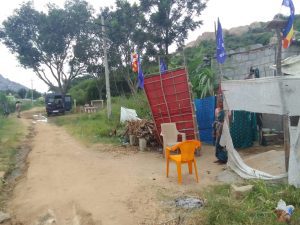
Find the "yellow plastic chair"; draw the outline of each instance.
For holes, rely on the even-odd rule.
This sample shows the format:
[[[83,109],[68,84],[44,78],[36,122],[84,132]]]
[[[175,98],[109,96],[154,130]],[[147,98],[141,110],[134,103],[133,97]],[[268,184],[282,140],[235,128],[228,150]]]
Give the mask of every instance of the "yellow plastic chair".
[[[161,135],[163,138],[163,154],[164,158],[165,156],[166,147],[170,147],[179,143],[178,140],[178,135],[181,135],[182,139],[182,141],[185,141],[186,139],[186,135],[185,133],[181,133],[177,130],[176,123],[162,123],[161,126]]]
[[[178,183],[181,184],[182,182],[181,168],[181,164],[186,163],[188,164],[189,172],[189,174],[192,174],[192,165],[194,162],[194,165],[196,180],[198,183],[198,174],[196,162],[194,155],[196,149],[201,147],[201,142],[197,140],[188,140],[179,143],[171,147],[166,147],[166,169],[167,177],[169,177],[169,161],[171,160],[175,162],[177,166],[178,179]],[[171,155],[169,151],[174,151],[178,149],[180,149],[180,154]]]

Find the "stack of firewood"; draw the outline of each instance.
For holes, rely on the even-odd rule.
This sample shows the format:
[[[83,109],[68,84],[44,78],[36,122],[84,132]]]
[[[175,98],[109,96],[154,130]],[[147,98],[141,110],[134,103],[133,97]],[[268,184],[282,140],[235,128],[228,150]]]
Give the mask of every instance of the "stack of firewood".
[[[154,146],[158,144],[158,140],[157,140],[154,122],[149,120],[143,119],[142,120],[128,121],[127,122],[127,123],[124,135],[125,136],[133,135],[137,137],[138,138],[145,138],[148,144],[152,146]]]

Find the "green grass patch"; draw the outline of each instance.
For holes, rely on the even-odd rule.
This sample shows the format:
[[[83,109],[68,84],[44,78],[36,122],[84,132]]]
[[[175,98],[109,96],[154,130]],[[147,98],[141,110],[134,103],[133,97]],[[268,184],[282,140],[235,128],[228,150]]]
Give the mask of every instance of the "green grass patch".
[[[7,117],[9,118],[0,118],[0,172],[4,172],[9,174],[15,167],[16,163],[16,157],[17,149],[20,143],[21,138],[23,137],[25,133],[24,126],[21,124],[19,122],[16,118],[12,117]],[[0,182],[0,209],[3,209],[6,198],[6,192],[4,191],[5,185],[1,180]]]
[[[231,194],[229,185],[221,185],[209,188],[209,190],[204,195],[207,200],[207,204],[205,208],[197,213],[192,214],[192,220],[196,224],[213,225],[258,225],[270,225],[283,224],[276,221],[276,216],[273,210],[277,207],[277,203],[281,198],[289,205],[294,205],[295,210],[292,216],[292,220],[291,224],[300,224],[300,190],[286,184],[272,184],[261,181],[253,181],[249,183],[254,185],[253,190],[241,199],[235,199]]]
[[[86,143],[95,143],[99,142],[116,144],[121,142],[122,136],[125,130],[125,124],[120,124],[120,110],[121,106],[122,106],[136,110],[139,117],[142,118],[150,118],[150,110],[144,93],[141,93],[133,97],[128,98],[123,96],[124,97],[116,97],[112,99],[112,118],[108,120],[106,107],[97,113],[88,114],[84,113],[75,114],[71,114],[62,116],[50,117],[50,121],[54,122],[56,125],[63,126],[73,135],[80,139]],[[111,135],[115,129],[117,132],[117,136]]]
[[[10,117],[9,117],[5,119],[4,118],[0,118],[0,147],[1,145],[0,152],[0,171],[8,171],[14,168],[14,160],[16,152],[16,148],[18,147],[19,143],[21,137],[23,137],[24,131],[24,129],[17,119]]]
[[[112,136],[111,134],[114,129],[119,129],[119,124],[115,122],[117,119],[108,120],[103,111],[97,113],[91,114],[74,114],[49,118],[51,122],[52,120],[56,124],[60,126],[64,126],[71,134],[78,138],[82,141],[88,143],[95,143],[99,142],[108,143],[118,143],[119,141],[118,136]]]

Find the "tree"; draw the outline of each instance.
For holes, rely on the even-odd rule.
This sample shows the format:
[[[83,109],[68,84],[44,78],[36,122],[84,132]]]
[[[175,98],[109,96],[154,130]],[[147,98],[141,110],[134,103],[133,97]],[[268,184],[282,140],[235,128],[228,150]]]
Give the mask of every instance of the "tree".
[[[27,90],[24,88],[22,88],[17,91],[19,92],[17,92],[20,98],[23,99],[26,97]]]
[[[24,68],[32,69],[38,77],[48,85],[50,89],[55,90],[63,94],[66,93],[72,80],[81,74],[86,70],[86,62],[89,58],[94,57],[89,51],[95,42],[92,30],[92,9],[87,2],[80,0],[71,0],[66,2],[63,9],[57,7],[57,6],[49,4],[47,13],[39,12],[35,10],[30,2],[23,4],[19,9],[15,10],[14,14],[4,21],[0,37],[4,44],[16,55],[19,62]]]
[[[42,96],[43,95],[39,92],[35,90],[30,90],[30,95],[32,93],[33,100],[34,99],[36,99]]]
[[[145,27],[150,35],[150,40],[156,48],[156,50],[167,55],[169,54],[169,46],[175,42],[179,46],[183,45],[184,41],[187,37],[189,31],[193,31],[203,23],[197,16],[199,16],[206,6],[205,1],[197,0],[140,0],[140,6],[142,10],[146,15],[146,17],[149,17],[149,20]]]
[[[107,9],[103,12],[107,26],[107,37],[110,43],[109,50],[109,54],[110,64],[113,64],[115,68],[123,77],[127,82],[130,88],[132,93],[135,94],[137,89],[136,82],[137,76],[132,73],[131,66],[131,55],[135,50],[139,53],[143,50],[145,43],[147,39],[147,34],[142,30],[142,25],[145,21],[144,17],[138,6],[135,4],[131,5],[127,0],[116,0],[116,8],[114,11],[110,11]]]

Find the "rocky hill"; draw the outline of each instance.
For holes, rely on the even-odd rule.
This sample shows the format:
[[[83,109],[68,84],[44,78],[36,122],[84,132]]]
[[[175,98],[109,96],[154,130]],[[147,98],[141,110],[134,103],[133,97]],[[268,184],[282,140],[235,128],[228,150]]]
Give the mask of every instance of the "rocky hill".
[[[0,91],[12,90],[13,91],[17,92],[18,90],[23,88],[27,90],[28,88],[18,83],[12,81],[6,78],[4,78],[0,73]]]
[[[229,35],[227,34],[231,35],[240,36],[247,32],[251,31],[251,30],[259,28],[263,28],[265,25],[265,23],[259,22],[258,22],[251,23],[253,24],[243,26],[235,27],[228,30],[224,29],[223,28],[223,33]],[[194,41],[190,42],[186,44],[186,47],[194,47],[198,46],[200,42],[207,40],[214,40],[215,38],[215,33],[213,32],[204,32],[202,35],[198,36],[198,38]]]

